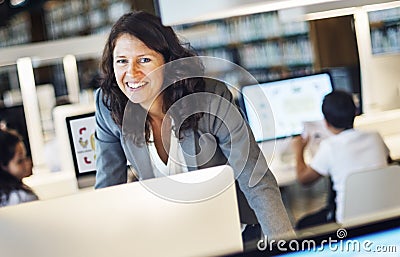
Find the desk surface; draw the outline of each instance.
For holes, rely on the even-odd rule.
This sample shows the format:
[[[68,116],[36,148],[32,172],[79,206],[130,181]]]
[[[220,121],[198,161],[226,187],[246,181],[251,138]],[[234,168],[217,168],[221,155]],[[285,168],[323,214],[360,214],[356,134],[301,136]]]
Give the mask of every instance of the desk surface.
[[[390,154],[392,159],[395,160],[399,160],[400,158],[400,134],[396,135],[385,136],[384,139],[384,140],[390,150]]]
[[[294,156],[291,150],[291,138],[283,139],[277,141],[267,141],[258,144],[265,157],[270,168],[276,179],[279,186],[285,186],[290,185],[296,182],[296,174],[295,167]]]

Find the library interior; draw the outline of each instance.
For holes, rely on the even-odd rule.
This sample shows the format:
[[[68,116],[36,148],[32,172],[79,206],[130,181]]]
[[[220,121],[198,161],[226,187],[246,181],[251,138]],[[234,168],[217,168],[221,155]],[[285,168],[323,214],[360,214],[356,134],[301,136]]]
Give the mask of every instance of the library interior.
[[[400,56],[400,1],[386,0],[202,0],[0,0],[0,177],[0,250],[7,256],[243,256],[271,256],[303,254],[351,254],[373,252],[398,254],[400,250]],[[141,116],[145,105],[133,96],[155,80],[159,71],[174,84],[163,91],[163,111],[162,127],[156,127],[150,106],[139,136],[129,134],[140,118],[131,120],[132,115]],[[134,79],[140,71],[129,71],[120,83],[118,73],[135,53],[137,41],[153,54],[143,54],[128,67],[151,67],[161,53],[164,64]],[[163,33],[172,33],[189,56],[171,48],[167,54],[159,50],[173,42],[153,42]],[[26,173],[20,178],[11,171],[19,153]],[[178,87],[195,87],[191,79],[213,91],[202,92]],[[358,249],[343,249],[347,242],[360,243]],[[350,124],[342,126],[337,120],[346,119],[346,110],[350,115]],[[185,119],[174,117],[176,113],[188,115]],[[119,113],[111,107],[119,101]],[[343,111],[346,99],[352,103]],[[292,229],[285,232],[286,220]],[[147,26],[139,36],[140,26]],[[137,144],[143,138],[145,146]],[[201,66],[201,73],[193,71]]]

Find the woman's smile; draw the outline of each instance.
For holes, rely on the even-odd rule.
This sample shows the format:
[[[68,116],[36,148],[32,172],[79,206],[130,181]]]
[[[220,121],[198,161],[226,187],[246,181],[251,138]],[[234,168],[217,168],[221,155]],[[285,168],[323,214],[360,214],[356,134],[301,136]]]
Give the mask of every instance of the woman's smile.
[[[127,82],[125,83],[128,88],[129,91],[135,91],[140,89],[148,84],[148,83],[143,81],[141,82],[136,83],[134,82]]]

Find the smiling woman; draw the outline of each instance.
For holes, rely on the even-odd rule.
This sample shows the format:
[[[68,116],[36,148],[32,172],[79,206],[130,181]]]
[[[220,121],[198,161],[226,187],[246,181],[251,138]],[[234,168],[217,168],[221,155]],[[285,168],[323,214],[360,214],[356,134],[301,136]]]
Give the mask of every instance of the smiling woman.
[[[273,239],[294,234],[281,198],[280,192],[273,175],[268,168],[266,161],[259,149],[249,128],[234,103],[232,95],[224,83],[204,77],[204,64],[190,48],[181,43],[171,27],[163,26],[159,18],[144,12],[134,12],[123,15],[112,28],[104,50],[101,64],[102,70],[102,81],[96,95],[96,170],[96,188],[100,188],[120,184],[127,182],[127,160],[131,164],[139,180],[176,174],[229,163],[235,172],[239,187],[238,194],[245,194],[244,204],[238,207],[245,213],[250,213],[251,218],[243,217],[242,223],[254,225],[260,223],[264,234]],[[254,175],[263,174],[256,185],[249,183]],[[247,202],[255,212],[255,217]],[[259,230],[259,225],[251,226]]]
[[[114,58],[114,68],[116,80],[119,87],[126,96],[134,103],[139,103],[144,109],[159,109],[152,112],[160,112],[162,102],[158,101],[151,106],[151,104],[159,94],[163,81],[163,74],[160,70],[150,75],[152,71],[156,70],[165,63],[163,56],[159,53],[149,48],[141,41],[137,38],[128,34],[123,34],[117,39],[113,54]]]

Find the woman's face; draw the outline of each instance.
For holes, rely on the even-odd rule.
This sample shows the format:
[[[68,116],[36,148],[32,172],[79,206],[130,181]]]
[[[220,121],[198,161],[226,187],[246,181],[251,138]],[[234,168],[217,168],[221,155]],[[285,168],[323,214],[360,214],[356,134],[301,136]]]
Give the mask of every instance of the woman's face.
[[[132,35],[126,34],[122,34],[116,41],[115,47],[113,51],[113,67],[117,83],[122,92],[133,102],[139,104],[146,109],[149,110],[152,103],[160,93],[163,81],[163,74],[162,69],[158,69],[157,72],[150,73],[165,64],[163,56],[159,53],[149,48],[141,41]],[[157,99],[161,101],[161,97]]]
[[[6,167],[2,167],[7,171],[19,179],[29,176],[32,174],[32,165],[30,161],[26,156],[26,150],[24,145],[22,142],[18,142],[15,148],[15,153],[12,159],[11,159]]]

